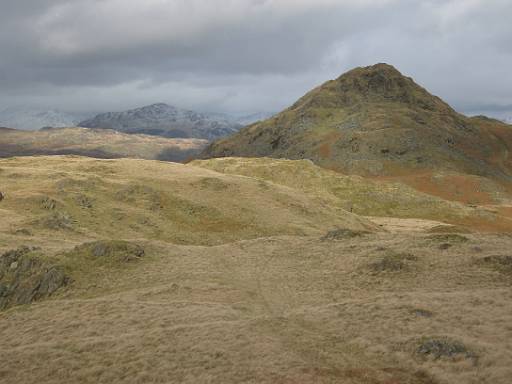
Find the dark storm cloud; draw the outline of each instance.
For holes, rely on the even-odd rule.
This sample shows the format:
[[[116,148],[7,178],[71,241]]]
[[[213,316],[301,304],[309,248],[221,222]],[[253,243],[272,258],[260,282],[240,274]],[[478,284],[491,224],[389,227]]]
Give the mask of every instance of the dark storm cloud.
[[[463,111],[512,105],[512,77],[508,73],[512,57],[512,31],[508,18],[512,11],[512,2],[503,0],[448,0],[444,1],[378,0],[147,0],[77,0],[73,1],[45,0],[0,0],[0,105],[29,104],[75,110],[119,109],[156,101],[166,101],[183,106],[214,110],[241,111],[275,110],[285,106],[310,88],[355,66],[388,61]]]

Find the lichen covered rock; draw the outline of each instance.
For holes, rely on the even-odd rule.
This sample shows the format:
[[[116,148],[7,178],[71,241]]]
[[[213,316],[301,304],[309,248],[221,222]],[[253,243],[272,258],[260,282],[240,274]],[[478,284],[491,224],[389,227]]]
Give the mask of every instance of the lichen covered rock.
[[[27,304],[50,296],[61,288],[69,284],[71,280],[64,272],[60,266],[47,263],[37,256],[38,249],[24,246],[17,249],[6,252],[0,256],[0,311],[13,306]]]

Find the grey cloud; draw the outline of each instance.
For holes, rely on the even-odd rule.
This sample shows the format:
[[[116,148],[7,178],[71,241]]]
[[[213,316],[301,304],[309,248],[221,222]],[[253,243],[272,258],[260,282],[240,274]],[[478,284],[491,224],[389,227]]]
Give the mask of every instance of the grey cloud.
[[[508,72],[512,57],[512,30],[508,17],[512,12],[512,2],[503,0],[406,0],[144,0],[77,0],[73,1],[45,0],[0,0],[0,105],[27,104],[77,110],[121,109],[155,101],[164,101],[187,107],[231,112],[242,111],[276,110],[285,106],[314,86],[355,66],[387,61],[463,111],[477,110],[479,106],[499,108],[512,105],[512,78]]]

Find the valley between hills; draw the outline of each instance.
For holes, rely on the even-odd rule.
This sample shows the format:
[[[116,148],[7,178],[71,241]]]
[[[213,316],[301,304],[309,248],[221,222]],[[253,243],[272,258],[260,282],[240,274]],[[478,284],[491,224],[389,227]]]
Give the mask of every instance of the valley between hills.
[[[31,132],[33,139],[12,130],[0,130],[0,141],[12,150],[0,162],[0,383],[372,383],[379,384],[508,383],[512,374],[512,161],[508,155],[512,144],[512,126],[485,117],[465,117],[387,64],[356,69],[315,89],[285,111],[211,143],[198,139],[172,139],[99,129],[69,128]],[[179,148],[180,158],[158,157],[168,147]],[[47,137],[58,133],[60,145]]]

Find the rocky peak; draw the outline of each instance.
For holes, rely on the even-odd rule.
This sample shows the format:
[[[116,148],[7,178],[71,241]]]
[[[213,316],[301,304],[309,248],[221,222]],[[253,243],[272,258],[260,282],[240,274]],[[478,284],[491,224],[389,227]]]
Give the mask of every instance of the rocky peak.
[[[410,78],[405,76],[390,64],[380,63],[366,67],[358,67],[342,75],[338,78],[325,83],[302,98],[291,108],[304,107],[342,108],[369,103],[385,103],[390,102],[406,104],[410,107],[433,111],[453,111],[447,104],[437,97],[432,95],[422,87],[417,84]]]
[[[109,112],[98,115],[91,119],[81,122],[79,126],[90,128],[98,128],[111,129],[129,133],[138,133],[168,137],[197,138],[211,140],[232,134],[242,127],[239,124],[216,115],[197,112],[179,108],[163,103],[157,103],[146,106],[121,112]]]
[[[173,106],[163,103],[157,103],[142,107],[137,110],[151,113],[160,113],[173,112],[177,111],[177,108]]]
[[[358,102],[362,101],[375,102],[384,102],[389,101],[402,103],[428,110],[444,109],[452,109],[437,97],[431,94],[409,77],[405,76],[394,67],[388,64],[380,63],[369,67],[357,68],[338,78],[335,82],[338,86],[340,91],[345,94],[352,94],[354,99]]]

